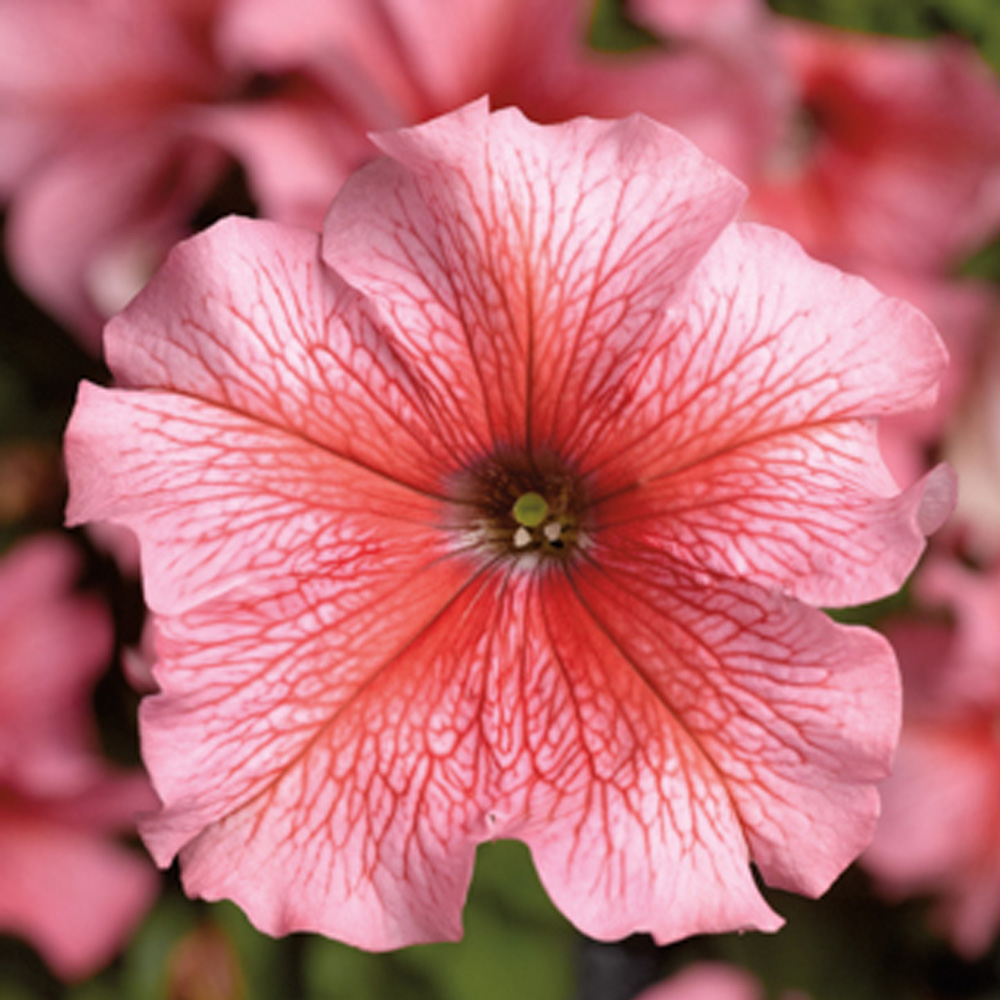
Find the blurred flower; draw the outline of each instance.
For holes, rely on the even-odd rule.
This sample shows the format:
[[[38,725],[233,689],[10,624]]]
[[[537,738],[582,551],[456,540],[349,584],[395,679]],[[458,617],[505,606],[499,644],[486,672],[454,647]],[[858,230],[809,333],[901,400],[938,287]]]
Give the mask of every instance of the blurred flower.
[[[700,962],[688,967],[665,982],[645,990],[636,1000],[764,1000],[764,993],[759,983],[751,973],[739,967],[713,962]]]
[[[800,91],[800,115],[789,121],[785,142],[778,147],[768,169],[752,180],[750,210],[753,217],[789,230],[813,255],[867,274],[870,267],[895,268],[918,274],[941,274],[995,233],[1000,223],[1000,83],[972,48],[949,39],[931,42],[871,37],[779,18],[774,25],[775,40]]]
[[[183,937],[174,948],[168,962],[168,978],[167,995],[170,1000],[243,1000],[247,995],[245,980],[237,954],[231,942],[219,928],[206,924],[195,929]]]
[[[765,1000],[765,993],[761,985],[752,974],[741,968],[716,962],[699,962],[688,967],[665,982],[652,987],[643,992],[636,1000]],[[782,1000],[807,1000],[805,994],[786,992],[781,995]]]
[[[28,937],[60,976],[73,978],[90,973],[110,959],[151,903],[158,883],[155,871],[142,857],[113,842],[114,833],[133,829],[136,811],[153,807],[154,799],[144,776],[113,774],[97,753],[89,700],[91,686],[109,659],[111,635],[107,615],[95,601],[69,592],[77,566],[71,545],[57,536],[43,536],[21,544],[0,562],[0,927]]]
[[[269,145],[272,159],[261,177],[254,174],[255,159],[248,161],[251,187],[266,206],[318,221],[344,173],[365,147],[353,124],[349,130],[337,105],[316,83],[293,75],[279,81],[261,81],[256,67],[239,61],[217,43],[229,0],[41,0],[0,0],[0,195],[10,200],[8,250],[13,268],[28,290],[96,346],[102,318],[137,292],[167,247],[187,232],[188,222],[223,173],[228,135],[220,125],[231,117],[242,123],[251,112],[257,119],[257,141]],[[269,184],[279,162],[285,191],[297,190],[298,203],[273,205]]]
[[[1000,557],[1000,313],[994,312],[988,336],[980,346],[963,387],[962,405],[943,444],[943,453],[957,470],[961,484],[954,523],[965,552],[983,565],[993,565]]]
[[[749,862],[773,885],[819,894],[868,841],[898,724],[898,672],[887,641],[869,630],[836,625],[814,607],[873,600],[897,589],[950,506],[951,481],[942,470],[901,494],[879,458],[875,418],[931,401],[944,356],[930,324],[911,307],[808,257],[778,231],[734,223],[742,187],[677,134],[644,118],[542,127],[479,103],[423,126],[378,137],[387,157],[354,175],[332,207],[323,237],[275,224],[232,219],[175,248],[165,267],[108,330],[107,352],[120,389],[84,385],[67,436],[72,521],[115,519],[140,537],[147,599],[157,619],[157,693],[142,704],[143,752],[165,807],[143,830],[159,864],[179,855],[188,892],[235,899],[266,932],[312,929],[373,949],[457,936],[477,843],[502,837],[526,841],[551,898],[586,934],[605,939],[647,929],[661,942],[692,933],[780,924],[756,889]]]
[[[759,0],[743,3],[747,15],[723,31],[724,19],[686,3],[684,12],[648,5],[634,11],[666,44],[627,52],[597,51],[586,44],[592,0],[407,0],[349,0],[335,7],[318,0],[300,4],[298,16],[290,16],[283,0],[234,0],[226,43],[245,60],[279,74],[292,64],[304,64],[346,103],[352,100],[358,119],[370,129],[392,127],[424,120],[487,94],[495,108],[514,104],[535,121],[555,122],[583,114],[615,118],[638,110],[678,128],[731,169],[741,173],[756,165],[777,135],[783,92],[774,59],[769,57],[767,26]],[[338,38],[340,59],[330,59],[332,38]]]
[[[62,473],[60,447],[54,443],[20,439],[3,441],[0,445],[0,525],[7,527],[43,513],[59,513],[63,500],[65,486]]]
[[[926,620],[900,624],[892,633],[902,663],[906,696],[903,732],[892,776],[883,785],[884,812],[872,844],[862,859],[884,891],[895,897],[918,894],[936,896],[938,918],[957,949],[969,958],[984,953],[1000,927],[1000,741],[1000,569],[981,575],[940,558],[920,571],[919,595],[925,608],[947,606],[955,615],[954,627]]]
[[[614,117],[638,109],[689,131],[707,150],[742,172],[758,160],[775,135],[778,108],[770,62],[759,58],[763,34],[746,30],[726,43],[688,33],[676,49],[611,54],[593,51],[584,44],[589,3],[579,0],[303,0],[289,7],[285,0],[36,0],[0,0],[0,196],[10,200],[8,247],[12,265],[27,289],[96,347],[102,319],[121,307],[144,282],[168,246],[179,238],[220,177],[229,154],[245,168],[252,194],[264,216],[317,228],[343,176],[374,151],[365,133],[421,120],[488,93],[496,105],[518,104],[536,119],[554,121],[582,113]]]
[[[994,288],[985,283],[916,276],[897,271],[869,268],[864,275],[886,293],[903,298],[924,311],[941,335],[949,354],[949,362],[942,378],[939,396],[932,407],[886,419],[880,426],[880,441],[886,462],[899,483],[908,484],[923,474],[943,456],[955,467],[956,457],[946,442],[950,438],[964,437],[968,414],[977,420],[974,384],[988,381],[982,370],[985,353],[1000,321],[1000,301]],[[956,468],[959,483],[958,510],[962,511],[970,497],[972,468]],[[992,519],[996,531],[1000,533],[1000,521]],[[995,489],[1000,493],[999,478]],[[995,458],[1000,462],[1000,449]],[[1000,503],[1000,495],[992,502]]]

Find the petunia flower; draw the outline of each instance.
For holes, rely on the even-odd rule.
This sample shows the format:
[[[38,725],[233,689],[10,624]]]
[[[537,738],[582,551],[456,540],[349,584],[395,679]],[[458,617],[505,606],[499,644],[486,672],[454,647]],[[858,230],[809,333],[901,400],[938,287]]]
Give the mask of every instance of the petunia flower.
[[[954,614],[954,626],[940,621],[900,622],[892,633],[899,649],[906,692],[903,730],[893,773],[884,785],[884,815],[863,861],[887,896],[898,898],[920,894],[935,899],[934,918],[961,954],[971,958],[984,954],[1000,932],[1000,747],[997,721],[1000,710],[1000,570],[978,573],[940,557],[923,567],[917,580],[918,595],[925,609],[947,607]]]
[[[774,43],[798,90],[799,115],[788,118],[785,141],[777,145],[767,168],[752,178],[749,208],[753,217],[788,230],[814,255],[851,269],[891,268],[922,275],[942,274],[1000,230],[1000,82],[973,49],[954,40],[920,41],[867,36],[791,20],[777,20],[773,26]]]
[[[0,929],[23,935],[35,945],[57,974],[68,979],[88,975],[112,958],[151,904],[158,882],[154,868],[138,854],[115,842],[117,834],[134,831],[136,813],[155,803],[145,775],[114,772],[98,755],[89,698],[91,687],[109,659],[111,635],[107,613],[91,599],[69,591],[77,567],[74,552],[65,539],[41,535],[14,548],[0,563]]]
[[[918,311],[810,258],[778,231],[734,223],[743,188],[678,134],[643,117],[542,126],[478,103],[419,127],[378,136],[385,157],[354,175],[333,204],[323,234],[233,218],[180,245],[140,296],[108,326],[106,348],[118,387],[83,386],[66,435],[71,522],[113,519],[140,537],[146,596],[156,619],[157,692],[141,706],[143,754],[164,807],[142,834],[160,865],[179,855],[186,889],[195,896],[233,898],[269,934],[309,928],[373,950],[457,936],[477,844],[502,837],[525,841],[551,898],[582,931],[604,940],[646,929],[662,942],[696,932],[780,925],[755,884],[751,864],[773,885],[819,894],[868,841],[898,724],[898,671],[888,642],[869,630],[835,624],[814,607],[873,600],[898,587],[950,505],[951,479],[941,471],[901,493],[879,458],[876,418],[932,399],[944,352]]]

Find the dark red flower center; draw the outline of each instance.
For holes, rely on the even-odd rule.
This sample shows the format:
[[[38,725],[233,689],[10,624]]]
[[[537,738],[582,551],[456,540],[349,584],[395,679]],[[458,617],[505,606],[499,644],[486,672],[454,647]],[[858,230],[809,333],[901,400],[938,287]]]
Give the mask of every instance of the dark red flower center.
[[[551,454],[530,455],[511,453],[490,456],[462,474],[455,492],[462,514],[462,528],[470,532],[476,543],[499,555],[521,556],[530,555],[561,559],[569,558],[579,547],[587,534],[587,493],[581,477],[561,459]]]

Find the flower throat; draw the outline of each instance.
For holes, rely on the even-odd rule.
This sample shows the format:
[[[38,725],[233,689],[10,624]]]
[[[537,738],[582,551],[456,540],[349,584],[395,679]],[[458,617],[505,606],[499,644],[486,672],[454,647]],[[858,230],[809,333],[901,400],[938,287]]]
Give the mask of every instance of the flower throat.
[[[460,486],[458,500],[467,512],[467,525],[474,533],[478,542],[497,554],[562,559],[570,557],[579,547],[584,537],[586,498],[580,477],[554,456],[497,455],[484,460],[467,472]]]

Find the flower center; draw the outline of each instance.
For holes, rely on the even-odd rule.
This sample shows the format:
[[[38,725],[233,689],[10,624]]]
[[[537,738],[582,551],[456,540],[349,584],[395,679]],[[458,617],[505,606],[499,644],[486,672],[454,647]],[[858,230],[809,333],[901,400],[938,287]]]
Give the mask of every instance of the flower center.
[[[490,457],[463,474],[454,491],[462,513],[462,528],[471,534],[475,544],[488,548],[491,552],[503,555],[566,559],[584,542],[586,535],[586,494],[580,477],[561,460],[552,455],[530,456],[510,454]]]

